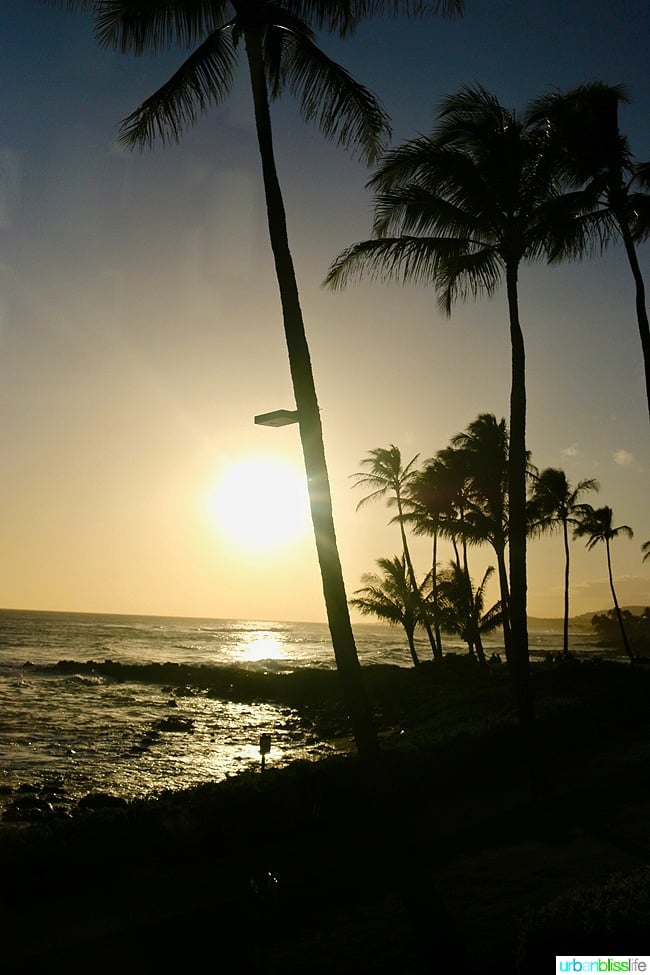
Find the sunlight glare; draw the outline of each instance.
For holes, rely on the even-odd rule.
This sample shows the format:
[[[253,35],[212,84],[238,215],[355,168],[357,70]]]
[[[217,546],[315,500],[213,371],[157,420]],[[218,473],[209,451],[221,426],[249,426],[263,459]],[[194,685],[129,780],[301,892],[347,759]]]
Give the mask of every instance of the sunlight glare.
[[[208,505],[211,516],[218,529],[235,547],[244,549],[250,553],[264,553],[291,545],[308,531],[310,519],[307,491],[304,474],[285,462],[271,458],[255,457],[233,463],[223,474],[217,486],[209,494]]]
[[[269,633],[258,633],[249,641],[240,645],[238,648],[242,655],[243,660],[249,662],[257,662],[268,659],[279,660],[284,656],[281,641]]]

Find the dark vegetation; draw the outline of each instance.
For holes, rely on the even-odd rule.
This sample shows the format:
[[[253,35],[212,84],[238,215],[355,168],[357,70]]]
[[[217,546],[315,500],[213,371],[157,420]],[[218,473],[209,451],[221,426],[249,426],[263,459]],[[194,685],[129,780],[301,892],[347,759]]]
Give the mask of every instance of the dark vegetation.
[[[402,975],[439,970],[441,955],[458,960],[455,971],[548,972],[556,953],[598,951],[605,931],[608,952],[642,953],[649,904],[648,855],[650,672],[637,665],[568,659],[531,668],[541,747],[549,767],[552,790],[544,801],[531,802],[522,774],[522,757],[511,684],[505,665],[482,668],[468,656],[410,669],[381,666],[364,669],[383,744],[379,774],[369,775],[353,754],[242,776],[145,801],[94,809],[89,801],[66,821],[4,826],[0,838],[4,922],[3,961],[27,972],[42,964],[107,971],[197,970],[207,951],[219,972],[383,972]],[[347,723],[335,672],[303,671],[289,676],[220,674],[238,700],[305,701],[304,716],[320,735],[334,734]],[[183,668],[183,680],[206,681],[208,668]],[[175,667],[147,669],[167,681]]]
[[[650,655],[650,608],[645,608],[643,612],[638,615],[627,609],[621,610],[625,631],[636,654]],[[611,608],[608,612],[594,615],[592,619],[592,625],[598,635],[600,642],[604,645],[623,648],[619,623],[615,610]]]

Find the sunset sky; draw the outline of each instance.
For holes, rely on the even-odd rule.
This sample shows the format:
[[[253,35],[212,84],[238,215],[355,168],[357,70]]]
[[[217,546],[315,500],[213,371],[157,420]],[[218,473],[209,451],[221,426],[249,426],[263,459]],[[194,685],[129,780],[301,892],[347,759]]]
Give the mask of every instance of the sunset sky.
[[[163,82],[185,55],[137,58],[100,51],[89,18],[44,7],[35,0],[3,0],[0,72],[0,607],[262,619],[323,620],[325,613],[310,526],[293,522],[292,512],[305,506],[297,427],[274,430],[253,425],[254,414],[294,406],[267,231],[250,97],[243,72],[230,101],[207,114],[179,145],[130,155],[116,145],[117,123]],[[289,97],[273,106],[276,152],[321,409],[340,549],[349,596],[378,557],[399,553],[399,534],[383,504],[354,511],[361,496],[350,478],[369,449],[396,444],[406,460],[431,457],[481,412],[508,417],[510,350],[504,293],[455,307],[450,320],[441,317],[431,288],[363,283],[334,294],[320,287],[330,262],[347,245],[370,235],[369,171],[303,123]],[[650,605],[650,561],[642,565],[640,544],[650,538],[650,437],[632,279],[621,246],[586,264],[522,269],[519,294],[527,354],[528,446],[537,467],[562,466],[572,483],[595,476],[602,491],[586,500],[614,508],[615,522],[632,526],[635,539],[613,542],[614,571],[621,603]],[[650,158],[648,47],[650,10],[646,0],[526,0],[467,0],[464,20],[375,21],[344,42],[322,37],[322,47],[379,95],[393,122],[393,144],[432,128],[436,104],[465,84],[481,83],[514,110],[541,94],[598,79],[628,85],[632,99],[619,120],[639,161]],[[563,555],[559,535],[529,545],[529,612],[536,616],[561,616]],[[572,545],[572,614],[610,606],[604,549],[587,552],[581,539]],[[419,572],[429,569],[430,544],[419,540],[413,546]],[[470,554],[475,579],[494,558],[482,548]],[[638,251],[650,289],[650,244]],[[267,535],[266,494],[278,532]],[[295,473],[273,489],[274,468]]]

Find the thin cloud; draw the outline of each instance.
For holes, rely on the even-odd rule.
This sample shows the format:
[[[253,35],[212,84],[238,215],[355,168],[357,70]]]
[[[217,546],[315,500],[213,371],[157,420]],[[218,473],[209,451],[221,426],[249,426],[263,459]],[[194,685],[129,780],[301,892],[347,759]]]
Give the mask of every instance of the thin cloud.
[[[560,451],[561,455],[565,457],[575,457],[579,455],[579,452],[575,443],[568,447],[564,448]]]
[[[634,455],[628,451],[623,449],[620,449],[614,453],[613,457],[616,464],[622,466],[627,466],[631,465],[634,461]]]

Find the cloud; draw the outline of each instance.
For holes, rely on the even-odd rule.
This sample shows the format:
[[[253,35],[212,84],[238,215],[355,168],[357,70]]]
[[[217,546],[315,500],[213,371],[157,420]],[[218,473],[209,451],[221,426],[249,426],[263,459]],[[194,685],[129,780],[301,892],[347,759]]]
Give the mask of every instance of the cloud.
[[[620,449],[614,453],[613,457],[616,464],[622,466],[627,466],[631,465],[634,461],[634,455],[624,449]]]
[[[566,448],[563,448],[560,452],[562,456],[569,457],[573,457],[578,456],[579,452],[575,443]]]

